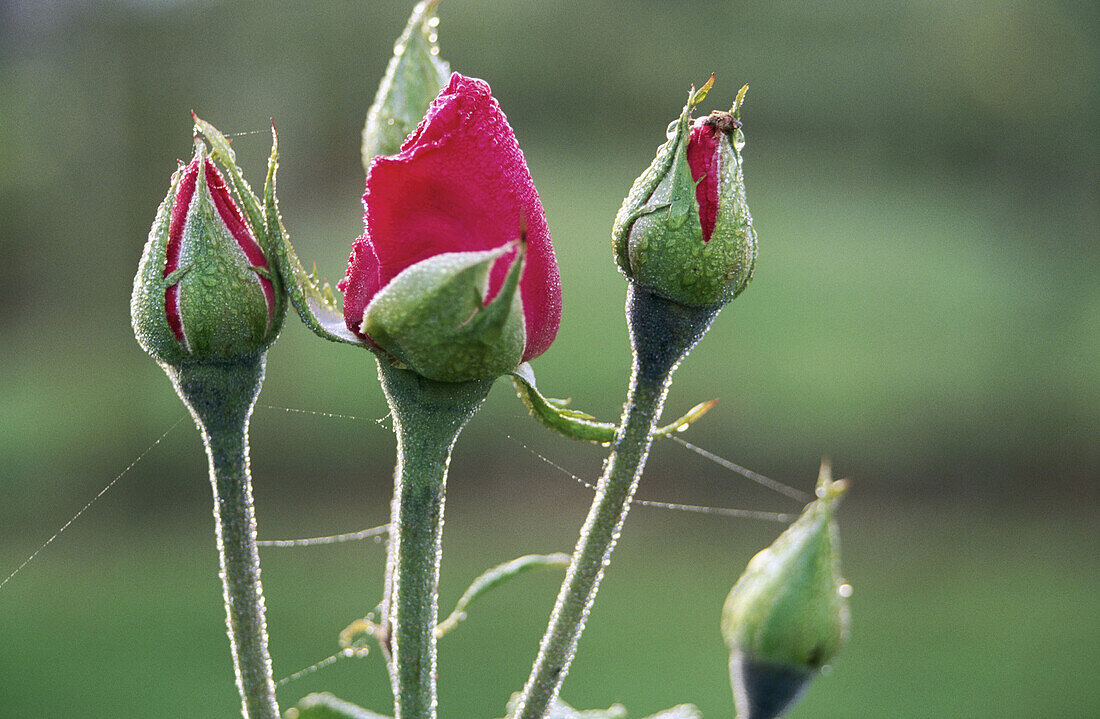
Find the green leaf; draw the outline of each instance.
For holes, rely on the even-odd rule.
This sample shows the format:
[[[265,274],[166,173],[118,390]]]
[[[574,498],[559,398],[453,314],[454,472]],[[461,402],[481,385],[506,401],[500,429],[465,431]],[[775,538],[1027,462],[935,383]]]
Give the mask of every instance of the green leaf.
[[[523,363],[511,374],[518,396],[533,417],[550,429],[568,438],[605,444],[614,441],[617,430],[617,424],[598,421],[593,415],[567,408],[569,400],[547,398],[538,391],[533,371],[529,363]],[[713,407],[719,400],[710,400],[699,404],[671,423],[655,430],[655,436],[668,436],[685,430]]]
[[[329,693],[315,693],[306,696],[298,702],[297,706],[287,710],[285,719],[389,719],[389,718],[340,699]]]
[[[569,555],[561,553],[548,555],[527,555],[493,567],[477,577],[461,597],[450,615],[435,628],[436,637],[441,637],[453,629],[465,618],[468,607],[476,599],[490,590],[501,585],[507,581],[532,570],[550,568],[567,568],[571,560]]]
[[[393,54],[368,113],[362,135],[362,160],[365,173],[369,172],[371,161],[375,156],[396,154],[407,135],[415,128],[433,100],[447,83],[450,75],[450,65],[439,57],[439,49],[436,38],[437,19],[435,10],[440,0],[424,0],[415,7],[404,31],[395,44]]]

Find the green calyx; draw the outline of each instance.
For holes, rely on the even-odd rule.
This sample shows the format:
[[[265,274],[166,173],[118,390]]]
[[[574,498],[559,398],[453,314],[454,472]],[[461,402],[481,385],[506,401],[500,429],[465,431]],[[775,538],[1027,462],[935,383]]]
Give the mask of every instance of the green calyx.
[[[835,505],[848,486],[844,481],[832,481],[828,464],[823,464],[817,492],[819,498],[807,506],[800,517],[771,545],[753,558],[727,598],[722,613],[722,633],[731,652],[740,663],[808,673],[821,668],[837,653],[846,637],[848,626],[847,596],[850,592],[840,575],[838,532],[834,516]]]
[[[285,314],[285,294],[277,271],[271,262],[266,229],[259,212],[250,211],[249,203],[258,203],[252,193],[237,186],[237,200],[226,195],[226,190],[209,188],[205,168],[208,161],[206,145],[196,138],[196,150],[192,163],[194,184],[174,248],[177,258],[174,269],[165,275],[169,250],[171,223],[187,169],[181,167],[174,175],[169,193],[159,209],[139,265],[131,301],[131,313],[135,334],[142,347],[161,363],[172,365],[184,363],[233,362],[255,356],[267,349],[277,336]],[[216,191],[228,202],[243,205],[242,220],[269,266],[254,265],[219,212],[213,196]],[[232,162],[226,163],[231,177],[240,172]]]
[[[672,301],[689,306],[704,306],[728,303],[744,290],[752,276],[757,250],[756,235],[746,200],[740,152],[744,139],[739,127],[729,127],[719,133],[719,199],[712,236],[704,242],[699,205],[688,159],[692,123],[691,110],[705,97],[713,81],[713,77],[698,91],[692,90],[679,118],[669,126],[667,141],[659,148],[652,163],[633,184],[616,217],[612,233],[614,256],[621,271],[639,286]],[[739,115],[744,87],[734,108]]]
[[[404,31],[395,44],[394,52],[368,113],[362,135],[362,160],[365,172],[369,172],[371,161],[375,156],[396,154],[408,134],[414,130],[433,100],[447,83],[451,73],[449,64],[440,58],[436,32],[438,25],[436,10],[440,0],[424,0],[415,7]]]
[[[524,246],[520,243],[514,260],[496,297],[489,304],[484,304],[490,272],[496,261],[517,245],[511,244],[489,251],[442,253],[406,268],[375,295],[365,311],[361,329],[396,362],[430,379],[442,382],[461,382],[479,379],[492,379],[512,371],[521,363],[526,341],[522,302],[517,290],[523,262]]]

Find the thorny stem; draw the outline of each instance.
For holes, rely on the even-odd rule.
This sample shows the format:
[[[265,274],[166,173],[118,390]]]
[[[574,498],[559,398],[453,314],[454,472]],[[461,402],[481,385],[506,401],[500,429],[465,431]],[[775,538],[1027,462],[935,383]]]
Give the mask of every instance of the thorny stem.
[[[631,381],[622,419],[589,513],[580,534],[571,563],[540,646],[540,651],[513,716],[517,719],[544,719],[566,676],[605,569],[620,533],[644,467],[657,421],[675,369],[710,326],[720,307],[691,308],[665,300],[630,283],[627,299],[627,316],[634,356]]]
[[[263,354],[239,363],[223,364],[184,365],[166,369],[181,397],[190,410],[202,435],[209,462],[209,473],[214,495],[214,517],[228,633],[243,717],[247,719],[279,719],[266,628],[265,609],[256,539],[256,526],[249,467],[248,422],[265,373]]]
[[[379,359],[379,377],[391,409],[397,441],[397,463],[395,471],[388,567],[386,613],[382,620],[383,632],[389,632],[395,719],[436,719],[436,626],[438,618],[438,589],[446,477],[451,451],[461,429],[485,400],[492,383],[491,379],[456,383],[431,381],[409,370],[398,369]]]

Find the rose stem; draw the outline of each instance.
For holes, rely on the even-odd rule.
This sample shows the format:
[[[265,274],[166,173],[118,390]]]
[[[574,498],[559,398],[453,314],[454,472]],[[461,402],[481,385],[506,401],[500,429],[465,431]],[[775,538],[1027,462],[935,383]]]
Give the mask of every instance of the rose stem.
[[[167,370],[179,395],[190,410],[202,435],[209,462],[209,473],[214,495],[214,514],[226,613],[226,623],[242,707],[242,715],[247,719],[279,719],[268,643],[264,602],[256,540],[256,526],[249,465],[248,422],[262,383],[264,372],[264,354],[259,354],[249,361],[227,364],[184,365]]]
[[[643,470],[656,424],[675,369],[709,327],[721,306],[691,308],[667,301],[630,283],[627,297],[627,317],[634,358],[630,385],[622,419],[589,513],[580,534],[569,570],[561,588],[537,657],[514,715],[515,719],[544,719],[567,674],[606,565],[609,561]]]
[[[388,615],[382,619],[390,628],[391,671],[396,719],[436,719],[436,626],[438,618],[438,589],[446,477],[451,451],[460,431],[481,405],[493,382],[489,380],[450,383],[430,380],[408,370],[398,369],[379,359],[379,377],[392,413],[397,450],[388,563],[389,587]]]

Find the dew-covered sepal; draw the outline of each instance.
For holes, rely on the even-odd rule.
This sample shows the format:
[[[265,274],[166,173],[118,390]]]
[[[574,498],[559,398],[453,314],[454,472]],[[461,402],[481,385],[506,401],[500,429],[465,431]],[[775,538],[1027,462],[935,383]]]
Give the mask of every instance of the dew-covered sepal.
[[[679,118],[669,126],[666,143],[659,147],[655,159],[633,185],[615,219],[612,236],[615,259],[621,271],[637,285],[671,301],[690,306],[702,306],[727,303],[743,291],[752,277],[757,250],[756,234],[746,199],[740,150],[745,145],[739,115],[744,87],[730,113],[718,112],[693,120],[690,111],[705,97],[713,81],[713,77],[698,91],[692,90]]]
[[[449,64],[439,56],[437,37],[438,18],[435,12],[440,0],[424,0],[415,6],[404,31],[395,43],[394,54],[389,63],[368,113],[362,135],[362,159],[364,171],[369,172],[372,160],[375,156],[396,154],[407,136],[415,129],[434,98],[447,85],[451,72]]]
[[[515,369],[521,362],[526,341],[523,308],[518,289],[523,263],[522,246],[496,296],[488,301],[489,275],[496,261],[515,248],[509,244],[495,250],[476,252],[455,252],[436,255],[406,268],[375,295],[363,313],[361,328],[389,357],[426,378],[440,382],[462,382],[481,379],[494,379]]]
[[[286,306],[282,283],[267,251],[266,231],[262,222],[242,212],[202,142],[196,141],[195,157],[173,175],[170,191],[158,210],[135,279],[131,302],[131,314],[135,334],[142,347],[161,363],[172,365],[188,362],[231,362],[256,356],[273,342],[281,328]]]

